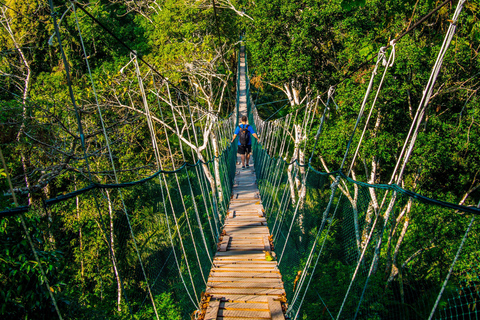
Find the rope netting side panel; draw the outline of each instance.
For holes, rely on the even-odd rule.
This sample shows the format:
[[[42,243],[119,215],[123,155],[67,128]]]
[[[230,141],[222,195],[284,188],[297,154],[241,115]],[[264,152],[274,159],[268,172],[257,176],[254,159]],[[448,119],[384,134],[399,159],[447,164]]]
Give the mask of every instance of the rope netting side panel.
[[[480,227],[476,218],[480,212],[479,207],[469,207],[428,198],[398,186],[405,183],[403,174],[412,152],[434,85],[455,30],[458,17],[464,2],[460,1],[421,97],[419,108],[409,131],[388,184],[370,184],[355,180],[362,165],[361,145],[370,120],[389,68],[394,65],[396,40],[390,42],[391,52],[387,53],[388,47],[381,47],[356,120],[344,125],[353,129],[349,137],[329,137],[323,141],[330,148],[329,139],[346,139],[346,150],[342,159],[329,160],[340,165],[339,170],[330,172],[324,156],[331,150],[315,150],[323,130],[335,134],[325,119],[330,115],[331,101],[338,107],[333,98],[335,88],[329,88],[327,101],[317,112],[320,98],[310,99],[307,93],[305,102],[294,106],[292,100],[292,113],[273,121],[263,120],[250,99],[251,109],[249,122],[255,126],[261,138],[261,144],[254,143],[254,155],[259,188],[277,254],[277,259],[287,293],[288,304],[287,316],[293,319],[456,319],[479,318],[479,263],[478,234]],[[355,133],[362,123],[365,127],[359,138]],[[321,172],[312,167],[313,162],[327,172]],[[367,164],[363,158],[366,173]],[[350,161],[350,169],[345,165]]]
[[[200,307],[201,294],[205,287],[224,217],[227,197],[214,205],[212,201],[212,192],[229,194],[235,169],[227,164],[233,162],[236,150],[229,146],[219,157],[221,181],[220,190],[213,190],[204,171],[206,167],[214,173],[214,160],[206,164],[186,165],[176,173],[163,173],[154,178],[134,185],[111,188],[97,187],[81,194],[48,206],[36,202],[24,215],[28,230],[49,282],[49,289],[54,295],[62,317],[66,319],[77,319],[88,315],[97,318],[120,318],[130,314],[139,319],[149,319],[169,315],[169,319],[180,319],[189,318],[192,312]],[[5,280],[6,285],[14,286],[28,278],[29,287],[19,287],[15,296],[5,296],[4,314],[20,315],[26,303],[49,309],[46,313],[56,317],[45,283],[17,216],[2,218],[1,241],[4,261],[15,261],[16,265],[3,267],[12,272]],[[38,287],[36,295],[23,295],[32,290],[32,286]],[[153,307],[147,286],[155,300]]]
[[[134,112],[126,111],[123,122],[115,123],[105,118],[107,130],[102,130],[103,119],[94,114],[83,122],[85,129],[85,143],[92,151],[86,154],[92,166],[86,167],[84,156],[75,149],[67,151],[77,138],[65,134],[60,126],[47,120],[51,108],[46,101],[29,101],[26,110],[39,116],[29,118],[27,125],[51,133],[64,143],[58,148],[65,153],[71,152],[75,162],[52,183],[38,187],[34,193],[17,188],[13,191],[19,198],[19,207],[11,202],[12,189],[6,188],[1,199],[1,217],[0,240],[2,247],[2,276],[2,286],[19,289],[3,291],[4,302],[0,314],[13,318],[31,317],[31,309],[51,318],[121,318],[156,319],[167,315],[169,319],[187,319],[199,308],[229,200],[235,170],[236,146],[229,143],[236,121],[235,113],[224,119],[203,109],[163,83],[149,71],[137,67],[123,73],[134,78],[129,85],[141,89],[131,96]],[[5,152],[6,163],[16,163],[18,145],[6,145]],[[11,164],[8,171],[2,166],[2,172],[22,172]],[[101,106],[104,113],[113,112],[113,106]],[[129,168],[130,163],[146,163],[135,168]],[[25,221],[28,234],[22,227],[22,217]],[[56,153],[46,147],[45,155]],[[62,158],[48,160],[54,163]],[[58,305],[58,314],[53,306]]]
[[[17,97],[2,104],[14,124],[8,129],[18,133],[18,139],[2,140],[6,160],[0,170],[0,241],[1,247],[0,280],[3,303],[0,307],[0,318],[11,319],[28,318],[93,319],[188,319],[199,309],[229,201],[235,171],[236,145],[229,144],[237,119],[236,113],[228,114],[228,102],[218,100],[218,93],[233,85],[233,80],[216,72],[221,62],[195,65],[198,74],[212,74],[210,78],[192,79],[193,74],[171,69],[162,74],[98,20],[84,7],[72,2],[67,11],[78,35],[60,33],[54,6],[50,2],[56,37],[49,40],[57,46],[63,62],[65,77],[55,91],[22,100]],[[92,30],[82,30],[79,21],[87,15],[131,53],[119,58],[106,70],[92,70],[89,61],[91,55],[83,41]],[[82,64],[71,67],[61,41],[76,41],[81,48]],[[3,178],[11,173],[13,182],[8,185]]]
[[[256,166],[262,170],[258,173],[260,190],[288,298],[290,304],[288,314],[291,318],[312,319],[350,318],[369,319],[425,319],[434,311],[433,318],[451,318],[478,315],[478,247],[476,235],[480,230],[480,226],[472,218],[474,214],[442,206],[432,201],[418,200],[419,197],[396,186],[370,185],[355,181],[338,172],[324,173],[297,161],[287,162],[278,152],[279,148],[256,145],[254,151]],[[265,128],[261,135],[269,134],[268,141],[280,135],[282,140],[288,138],[287,119],[282,119],[283,124],[263,123],[254,109],[254,117],[258,128]],[[436,306],[436,300],[442,290],[442,294]],[[448,283],[444,281],[450,273]],[[468,228],[469,236],[464,237]]]

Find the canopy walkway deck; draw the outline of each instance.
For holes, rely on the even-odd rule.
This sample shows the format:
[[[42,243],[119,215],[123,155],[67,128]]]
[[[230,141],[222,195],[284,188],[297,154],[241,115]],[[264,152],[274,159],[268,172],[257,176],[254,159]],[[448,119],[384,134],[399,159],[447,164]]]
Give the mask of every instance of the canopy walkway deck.
[[[285,319],[281,303],[286,301],[285,292],[282,278],[275,259],[275,255],[259,194],[253,165],[246,169],[242,169],[238,158],[236,169],[236,177],[232,191],[233,195],[230,204],[229,210],[208,280],[206,293],[210,300],[205,315],[205,320],[221,319],[240,319],[244,320],[261,319]],[[240,92],[239,117],[247,114],[244,47],[242,47],[240,58]]]
[[[222,319],[284,319],[281,302],[285,300],[285,292],[283,284],[269,237],[269,231],[259,196],[254,169],[241,170],[241,165],[237,163],[237,175],[233,190],[233,195],[222,235],[208,280],[206,293],[210,295],[211,299],[206,312],[205,320]]]

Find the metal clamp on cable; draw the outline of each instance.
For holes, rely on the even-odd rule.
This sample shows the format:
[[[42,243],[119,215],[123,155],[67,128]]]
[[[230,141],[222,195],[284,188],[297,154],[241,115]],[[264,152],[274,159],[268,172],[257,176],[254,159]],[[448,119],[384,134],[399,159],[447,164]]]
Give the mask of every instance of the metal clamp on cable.
[[[385,66],[387,65],[386,55],[386,51],[387,47],[385,46],[380,48],[377,58],[377,64],[380,61],[382,61],[382,65]]]
[[[390,66],[389,64],[388,67],[392,67],[394,63],[395,59],[395,51],[396,39],[394,39],[390,41],[390,46],[392,47],[391,60]],[[386,64],[383,65],[386,66]]]
[[[340,175],[338,175],[335,180],[331,185],[330,187],[333,191],[334,190],[338,187],[340,179]]]

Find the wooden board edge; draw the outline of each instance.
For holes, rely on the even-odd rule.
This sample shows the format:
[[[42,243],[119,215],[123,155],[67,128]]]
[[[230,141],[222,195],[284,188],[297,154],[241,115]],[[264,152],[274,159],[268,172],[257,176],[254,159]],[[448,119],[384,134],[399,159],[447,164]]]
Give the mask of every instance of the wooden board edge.
[[[285,318],[280,301],[274,301],[276,300],[272,297],[268,297],[267,301],[268,301],[269,308],[271,317],[272,320],[285,320]]]

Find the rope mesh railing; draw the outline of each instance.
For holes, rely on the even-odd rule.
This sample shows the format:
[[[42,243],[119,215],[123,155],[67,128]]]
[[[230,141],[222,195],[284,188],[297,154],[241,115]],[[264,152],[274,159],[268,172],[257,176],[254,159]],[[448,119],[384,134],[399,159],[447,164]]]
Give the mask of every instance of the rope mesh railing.
[[[129,312],[149,320],[155,316],[146,287],[147,281],[150,286],[158,313],[172,315],[172,319],[189,317],[191,312],[199,307],[200,294],[204,289],[211,265],[218,238],[218,231],[224,218],[227,196],[214,207],[211,201],[213,191],[206,177],[203,162],[192,165],[183,165],[175,172],[158,172],[152,177],[138,182],[115,185],[96,185],[81,192],[50,202],[35,202],[24,214],[38,254],[64,318],[77,318],[93,313],[101,317],[111,317],[114,309],[120,314]],[[29,263],[33,256],[29,247],[21,241],[23,235],[18,231],[20,221],[16,215],[3,220],[2,237],[3,250],[22,257],[18,262],[26,264],[4,284],[22,283],[22,277],[31,277],[30,284],[40,286],[44,281],[38,273],[34,263]],[[232,146],[226,147],[219,157],[221,180],[221,192],[228,195],[235,170],[228,163],[235,163],[236,150]],[[6,312],[17,314],[14,306],[26,288],[19,288],[19,297],[6,297]],[[50,305],[47,291],[40,289],[34,299],[44,306]],[[146,274],[144,278],[136,255],[132,235],[135,237]],[[93,294],[87,295],[95,300],[83,302],[85,290]],[[209,171],[215,172],[213,160],[206,163]],[[100,211],[96,211],[93,200],[96,196],[99,200]],[[129,212],[131,231],[125,215],[124,210]],[[123,209],[119,194],[121,189],[125,205]],[[234,120],[230,118],[227,123],[230,128]],[[172,201],[166,199],[167,188]],[[60,241],[54,239],[60,235],[65,238]],[[188,261],[191,275],[186,271]],[[178,265],[173,257],[176,253]],[[175,175],[180,179],[177,185]],[[154,178],[164,176],[164,180]]]
[[[155,317],[145,284],[150,286],[158,312],[163,315],[171,313],[172,319],[184,319],[199,307],[200,294],[204,289],[216,247],[218,236],[213,224],[221,224],[225,215],[225,203],[230,197],[224,198],[217,208],[210,202],[212,189],[206,178],[202,162],[194,165],[184,165],[176,172],[159,173],[164,179],[146,179],[136,184],[116,186],[96,186],[74,196],[66,196],[50,205],[39,202],[32,205],[24,215],[35,245],[35,249],[40,258],[62,314],[64,318],[77,318],[93,313],[101,317],[112,317],[112,311],[117,310],[119,315],[131,313],[145,319]],[[22,277],[31,277],[30,284],[40,286],[44,282],[33,263],[29,263],[33,256],[29,247],[22,242],[18,216],[3,219],[2,238],[3,250],[22,257],[18,262],[26,265],[9,278],[6,284],[22,283]],[[227,195],[235,172],[228,163],[235,163],[235,149],[230,145],[220,154],[222,190]],[[19,288],[19,297],[6,297],[6,311],[15,314],[14,306],[26,288]],[[50,305],[48,293],[40,287],[34,299],[44,306]],[[135,237],[146,274],[144,278],[136,255],[132,235]],[[131,230],[125,216],[119,194],[120,189],[130,218]],[[99,198],[100,212],[96,213],[93,198]],[[92,301],[83,301],[85,291],[91,292]],[[214,173],[214,160],[205,164]],[[54,240],[60,232],[65,239],[61,241]],[[167,188],[172,201],[166,199]],[[76,218],[72,218],[72,212],[77,212]],[[177,186],[175,173],[180,181]],[[189,276],[186,262],[191,270]]]
[[[104,82],[88,68],[90,82],[82,93],[82,104],[95,107],[76,118],[43,96],[27,100],[23,106],[11,101],[5,105],[14,120],[12,130],[22,122],[26,137],[4,147],[6,164],[0,168],[1,176],[10,172],[15,174],[15,185],[19,187],[19,173],[24,172],[27,188],[9,187],[0,180],[4,193],[0,198],[0,238],[1,248],[0,282],[4,288],[17,288],[13,290],[2,290],[3,300],[0,315],[11,318],[57,317],[67,319],[91,318],[186,319],[202,307],[202,298],[228,205],[235,171],[236,145],[229,143],[237,120],[235,112],[225,118],[220,117],[220,112],[194,101],[149,67],[139,66],[135,53],[126,65],[112,74],[100,74],[116,85],[106,89],[98,84]],[[69,97],[80,95],[78,88],[70,84],[59,89],[55,103],[69,105]],[[47,167],[43,172],[22,166],[17,159],[18,152],[29,152],[26,157]],[[27,183],[41,177],[42,173],[48,178],[33,186]],[[12,194],[17,195],[18,203],[11,203]],[[22,107],[29,116],[22,117]],[[82,40],[83,54],[87,56]],[[21,228],[24,219],[27,228]]]
[[[306,190],[302,200],[297,198],[295,204],[292,192],[297,193],[302,189],[294,184],[297,176],[304,177],[309,164],[300,164],[297,159],[290,163],[283,159],[273,147],[269,150],[257,144],[254,148],[255,166],[263,169],[258,174],[260,192],[277,254],[284,251],[279,266],[290,305],[288,315],[292,318],[312,317],[317,319],[342,318],[366,318],[397,319],[428,318],[472,217],[480,213],[478,209],[453,205],[449,207],[438,201],[423,197],[394,185],[371,185],[355,181],[338,172],[324,173],[311,168],[304,186]],[[453,273],[434,318],[452,318],[477,314],[476,307],[478,296],[478,250],[475,236],[471,236],[466,238],[459,257],[453,268]],[[279,126],[270,136],[285,136],[285,127]],[[470,235],[477,235],[480,230],[479,223],[473,223]],[[256,126],[261,128],[266,126],[254,111]],[[376,257],[376,245],[381,238],[384,243]],[[378,207],[382,198],[390,206]],[[303,201],[296,215],[295,211],[298,201]],[[275,130],[273,124],[267,130]],[[268,133],[260,131],[261,135]]]
[[[343,171],[321,172],[312,167],[317,142],[330,107],[329,102],[336,105],[330,92],[321,119],[315,119],[316,101],[310,101],[298,107],[297,111],[273,121],[262,120],[251,98],[247,99],[250,112],[249,122],[260,135],[262,144],[254,143],[253,152],[259,189],[273,241],[289,304],[287,315],[290,319],[449,319],[478,317],[479,286],[478,277],[479,267],[477,237],[480,227],[475,219],[480,212],[478,208],[464,206],[429,198],[402,188],[396,184],[368,184],[348,177]],[[315,145],[309,160],[305,154],[307,142]],[[377,59],[386,61],[385,51]],[[389,60],[384,66],[386,71],[391,65]],[[382,85],[378,85],[375,101]]]

